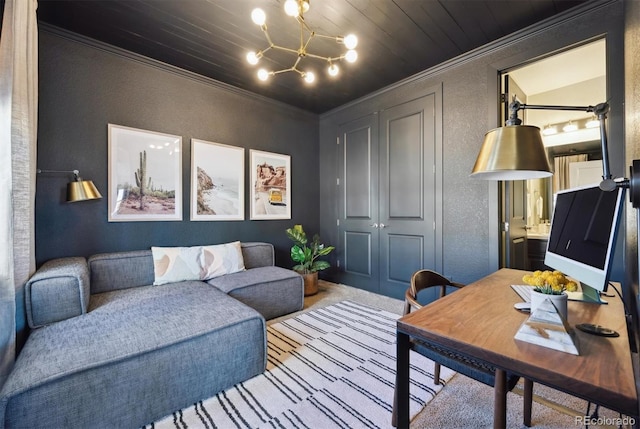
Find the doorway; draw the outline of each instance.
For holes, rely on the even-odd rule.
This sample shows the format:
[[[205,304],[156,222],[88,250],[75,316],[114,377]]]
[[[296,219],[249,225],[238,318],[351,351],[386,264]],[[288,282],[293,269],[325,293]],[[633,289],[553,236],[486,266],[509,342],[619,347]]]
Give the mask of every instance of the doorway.
[[[522,181],[502,182],[500,194],[501,203],[500,220],[502,233],[500,251],[500,266],[528,270],[549,269],[543,265],[553,209],[553,195],[559,190],[600,182],[602,172],[600,140],[598,122],[593,122],[594,116],[585,112],[550,110],[526,110],[519,112],[524,124],[538,126],[542,131],[543,139],[554,173],[551,178]],[[606,49],[605,39],[598,39],[530,63],[506,71],[501,74],[501,98],[503,109],[503,119],[507,119],[509,102],[514,95],[522,103],[534,105],[561,105],[584,106],[594,105],[607,100]]]

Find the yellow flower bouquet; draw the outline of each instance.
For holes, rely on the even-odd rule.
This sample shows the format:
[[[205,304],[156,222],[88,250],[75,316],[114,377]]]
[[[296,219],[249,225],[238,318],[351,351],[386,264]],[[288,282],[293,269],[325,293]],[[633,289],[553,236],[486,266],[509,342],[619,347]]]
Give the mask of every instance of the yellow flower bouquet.
[[[565,275],[558,271],[542,271],[538,270],[530,274],[524,275],[522,280],[527,284],[533,286],[535,291],[538,292],[553,295],[557,295],[561,294],[565,291],[577,291],[577,284],[574,280],[569,280]]]

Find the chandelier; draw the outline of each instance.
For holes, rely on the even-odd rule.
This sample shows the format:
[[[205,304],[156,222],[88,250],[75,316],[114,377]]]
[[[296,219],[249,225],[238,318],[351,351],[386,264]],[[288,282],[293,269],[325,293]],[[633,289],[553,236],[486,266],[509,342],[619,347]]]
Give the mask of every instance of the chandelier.
[[[284,5],[285,13],[290,16],[295,18],[300,27],[300,42],[298,47],[290,48],[274,44],[266,26],[266,13],[258,7],[252,11],[251,18],[255,24],[259,25],[265,36],[269,46],[257,52],[249,52],[246,57],[248,62],[252,65],[256,65],[263,58],[265,53],[272,49],[290,53],[296,56],[292,66],[288,68],[274,71],[260,68],[257,73],[258,78],[263,81],[268,80],[271,76],[288,72],[296,72],[308,83],[314,82],[315,74],[310,70],[302,70],[300,64],[303,59],[312,58],[327,61],[327,73],[334,78],[340,72],[337,63],[343,59],[351,63],[355,62],[357,58],[357,52],[353,49],[357,46],[358,38],[352,34],[345,36],[331,36],[319,34],[312,30],[305,20],[303,14],[309,10],[309,0],[287,0]],[[347,51],[335,57],[318,55],[308,51],[309,46],[314,37],[334,40],[338,44],[343,44]]]

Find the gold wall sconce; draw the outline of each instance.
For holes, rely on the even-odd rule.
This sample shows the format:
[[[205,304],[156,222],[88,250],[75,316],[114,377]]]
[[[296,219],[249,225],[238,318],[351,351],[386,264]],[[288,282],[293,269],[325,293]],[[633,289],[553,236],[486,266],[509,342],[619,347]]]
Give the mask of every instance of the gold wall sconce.
[[[609,165],[608,140],[606,128],[606,121],[610,106],[607,101],[593,106],[529,105],[521,103],[514,99],[509,105],[510,116],[505,126],[491,130],[486,135],[470,177],[479,179],[492,180],[524,180],[551,176],[552,174],[542,141],[540,128],[533,126],[522,125],[522,121],[518,117],[518,111],[526,109],[580,111],[591,113],[599,123],[603,169],[602,181],[599,186],[601,190],[610,192],[620,188],[630,189],[629,198],[634,208],[640,209],[640,160],[633,160],[630,170],[630,178],[614,178],[611,173]],[[637,228],[640,235],[640,227]]]
[[[37,169],[38,174],[44,173],[63,174],[74,174],[74,179],[67,184],[67,202],[75,202],[98,199],[102,199],[102,196],[94,184],[91,180],[83,180],[79,175],[79,170],[65,170],[61,171],[57,170],[47,170]]]

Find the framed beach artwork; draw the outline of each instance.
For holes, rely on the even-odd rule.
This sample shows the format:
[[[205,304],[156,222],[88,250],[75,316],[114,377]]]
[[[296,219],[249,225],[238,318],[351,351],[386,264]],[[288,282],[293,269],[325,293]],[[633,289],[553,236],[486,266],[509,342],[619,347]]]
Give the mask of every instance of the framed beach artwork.
[[[191,156],[191,187],[190,220],[197,221],[244,220],[244,148],[200,140],[192,139]]]
[[[182,221],[182,184],[181,167],[182,137],[173,135],[116,125],[108,123],[108,149],[109,157],[108,198],[109,211],[108,222],[133,221]]]
[[[251,183],[251,220],[291,219],[291,167],[290,156],[254,150],[250,150]]]

